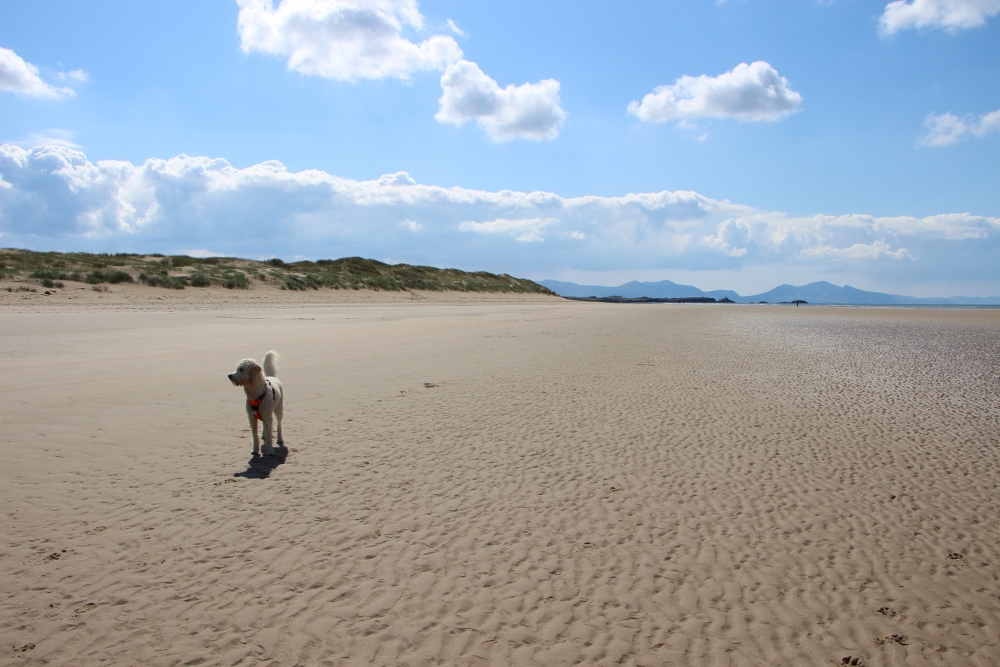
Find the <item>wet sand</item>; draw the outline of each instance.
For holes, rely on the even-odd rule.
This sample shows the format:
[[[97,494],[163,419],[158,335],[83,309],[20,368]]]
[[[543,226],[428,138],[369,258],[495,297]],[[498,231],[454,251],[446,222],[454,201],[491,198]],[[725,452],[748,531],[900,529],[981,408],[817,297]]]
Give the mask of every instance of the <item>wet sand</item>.
[[[0,576],[0,663],[14,665],[835,665],[849,655],[866,665],[998,665],[1000,654],[1000,311],[584,304],[540,297],[529,300],[362,293],[350,304],[322,294],[159,293],[137,289],[124,295],[81,294],[76,301],[4,292],[0,302],[3,375]],[[278,373],[286,388],[285,456],[254,462],[241,392],[224,377],[243,356],[259,358],[270,348],[285,356]]]

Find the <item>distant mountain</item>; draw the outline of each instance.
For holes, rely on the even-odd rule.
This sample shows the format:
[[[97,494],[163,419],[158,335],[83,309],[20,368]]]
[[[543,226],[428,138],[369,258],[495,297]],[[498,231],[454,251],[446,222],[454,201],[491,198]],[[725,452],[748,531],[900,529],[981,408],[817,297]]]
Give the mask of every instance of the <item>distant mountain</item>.
[[[583,297],[592,296],[602,297],[617,296],[628,298],[663,298],[708,297],[719,299],[726,297],[741,303],[756,303],[762,301],[776,303],[803,300],[811,304],[832,305],[1000,305],[1000,297],[948,297],[922,298],[861,290],[850,286],[838,286],[825,281],[815,282],[802,286],[782,285],[763,293],[744,297],[731,290],[704,291],[692,286],[678,284],[668,280],[656,282],[644,282],[632,281],[616,287],[585,285],[553,280],[537,281],[561,296]]]
[[[628,298],[638,298],[642,297],[657,298],[675,298],[710,297],[719,300],[726,297],[735,301],[742,298],[735,292],[730,290],[717,290],[706,292],[694,286],[678,284],[668,280],[656,282],[646,282],[632,281],[616,287],[585,285],[553,280],[536,281],[561,296],[582,297],[594,296],[599,297],[618,296]]]
[[[807,301],[812,304],[877,305],[995,305],[1000,304],[1000,297],[947,297],[923,298],[861,290],[850,286],[838,286],[825,281],[819,281],[802,286],[782,285],[764,293],[745,297],[738,300],[753,302],[766,301],[770,303],[789,302],[798,299]]]

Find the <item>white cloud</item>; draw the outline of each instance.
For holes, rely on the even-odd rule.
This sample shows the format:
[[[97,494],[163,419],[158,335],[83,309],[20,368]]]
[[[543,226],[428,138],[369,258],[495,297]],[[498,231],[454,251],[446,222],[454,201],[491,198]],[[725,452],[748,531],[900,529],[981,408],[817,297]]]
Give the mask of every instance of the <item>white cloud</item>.
[[[280,0],[276,8],[272,0],[236,0],[240,6],[238,26],[243,51],[249,53],[254,51],[287,58],[288,68],[305,74],[340,80],[395,78],[406,80],[415,72],[442,69],[461,58],[463,52],[451,36],[433,35],[420,42],[411,41],[404,33],[408,31],[422,31],[424,23],[415,0]]]
[[[394,186],[402,186],[415,185],[416,181],[405,171],[401,171],[395,173],[382,175],[378,180],[378,184],[383,187]]]
[[[559,221],[551,218],[547,219],[538,218],[511,220],[499,218],[491,221],[481,222],[464,221],[460,223],[458,228],[463,231],[470,231],[485,234],[507,234],[513,236],[517,241],[526,242],[540,242],[544,241],[542,234],[544,228]]]
[[[962,117],[949,113],[937,115],[931,114],[925,121],[926,134],[919,139],[919,143],[925,146],[936,147],[949,145],[972,138],[979,138],[994,134],[1000,133],[1000,110],[981,115],[977,118],[970,115]]]
[[[475,63],[461,59],[447,68],[441,78],[443,94],[439,100],[440,108],[435,117],[438,121],[460,125],[474,119],[493,141],[502,142],[517,138],[540,140],[550,140],[557,137],[567,114],[561,107],[559,98],[560,82],[550,79],[531,84],[509,85],[501,89],[497,82],[483,73]]]
[[[717,227],[714,234],[706,236],[702,239],[702,244],[715,250],[721,254],[731,257],[744,257],[748,252],[748,243],[751,237],[752,230],[750,226],[738,220],[726,220]]]
[[[85,83],[89,82],[89,76],[83,69],[76,69],[69,71],[59,71],[57,75],[61,81],[74,81],[80,83]]]
[[[827,259],[868,260],[889,259],[898,261],[914,259],[906,248],[900,248],[893,250],[889,244],[879,239],[869,244],[858,243],[846,248],[838,248],[830,246],[818,246],[804,250],[802,256]]]
[[[24,96],[51,99],[56,99],[74,96],[74,91],[66,87],[57,88],[46,83],[40,78],[38,68],[34,65],[25,61],[12,50],[0,47],[0,90],[11,92]]]
[[[217,252],[202,248],[196,249],[181,249],[177,251],[177,254],[187,255],[187,256],[199,258],[220,257],[225,257],[224,253]]]
[[[891,35],[902,30],[938,28],[954,33],[961,29],[967,29],[981,26],[991,17],[1000,13],[1000,0],[896,0],[887,4],[880,19],[880,32],[884,35]]]
[[[703,117],[732,118],[745,122],[774,121],[801,109],[802,96],[790,88],[788,81],[766,62],[757,61],[751,64],[741,63],[731,70],[716,77],[704,76],[682,76],[674,84],[657,87],[639,102],[633,101],[628,105],[628,112],[642,120],[656,122]]]
[[[989,133],[1000,132],[1000,109],[980,116],[979,123],[979,128],[984,134]]]
[[[462,59],[463,51],[450,35],[432,35],[419,42],[412,35],[424,32],[424,19],[415,0],[277,0],[237,0],[240,8],[237,24],[244,53],[257,52],[287,58],[287,68],[304,74],[340,80],[395,78],[407,80],[418,71],[444,71],[440,81],[443,89],[437,120],[459,125],[473,119],[494,141],[502,142],[517,138],[540,140],[556,138],[567,114],[559,107],[559,82],[551,80],[501,88],[474,63]],[[446,23],[447,30],[458,36],[466,34],[449,18]]]
[[[588,272],[673,270],[680,271],[797,271],[821,278],[852,267],[864,267],[901,283],[970,276],[983,282],[981,293],[996,289],[996,257],[1000,255],[1000,218],[957,213],[923,217],[850,215],[793,216],[712,199],[690,191],[638,193],[615,197],[587,196],[568,198],[547,192],[489,191],[419,184],[404,171],[363,182],[312,170],[293,173],[275,160],[239,169],[220,159],[182,155],[169,159],[151,159],[137,165],[122,161],[90,161],[83,152],[62,146],[24,148],[5,144],[0,147],[0,246],[92,251],[175,252],[187,248],[210,248],[215,253],[247,257],[308,255],[314,258],[350,256],[395,257],[410,263],[494,271],[542,278],[560,271]]]
[[[77,149],[82,147],[74,142],[75,132],[69,130],[58,128],[48,128],[41,130],[28,133],[24,139],[16,140],[9,140],[4,142],[26,148],[43,145],[54,145]]]

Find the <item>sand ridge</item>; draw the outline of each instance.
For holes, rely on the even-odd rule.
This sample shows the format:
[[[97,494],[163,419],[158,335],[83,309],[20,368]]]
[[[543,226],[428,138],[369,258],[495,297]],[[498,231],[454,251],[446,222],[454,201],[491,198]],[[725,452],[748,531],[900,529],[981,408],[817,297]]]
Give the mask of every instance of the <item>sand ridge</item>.
[[[3,542],[0,546],[0,630],[4,664],[535,665],[832,665],[850,656],[867,665],[988,665],[1000,663],[997,512],[1000,508],[1000,312],[730,306],[626,306],[551,302],[539,303],[303,305],[150,311],[127,307],[8,309],[0,325],[4,340]],[[241,394],[224,379],[237,359],[273,348],[285,354],[287,460],[251,465]]]

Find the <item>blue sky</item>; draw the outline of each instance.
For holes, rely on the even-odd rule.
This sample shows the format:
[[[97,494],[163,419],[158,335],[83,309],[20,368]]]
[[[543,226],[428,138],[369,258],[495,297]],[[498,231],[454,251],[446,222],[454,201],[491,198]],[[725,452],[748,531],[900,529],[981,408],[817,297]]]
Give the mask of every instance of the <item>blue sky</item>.
[[[360,255],[379,259],[603,284],[663,279],[747,293],[816,280],[921,296],[1000,295],[1000,0],[588,2],[471,2],[467,0],[147,0],[0,0],[0,245],[61,250],[215,253],[252,257],[319,258]]]

